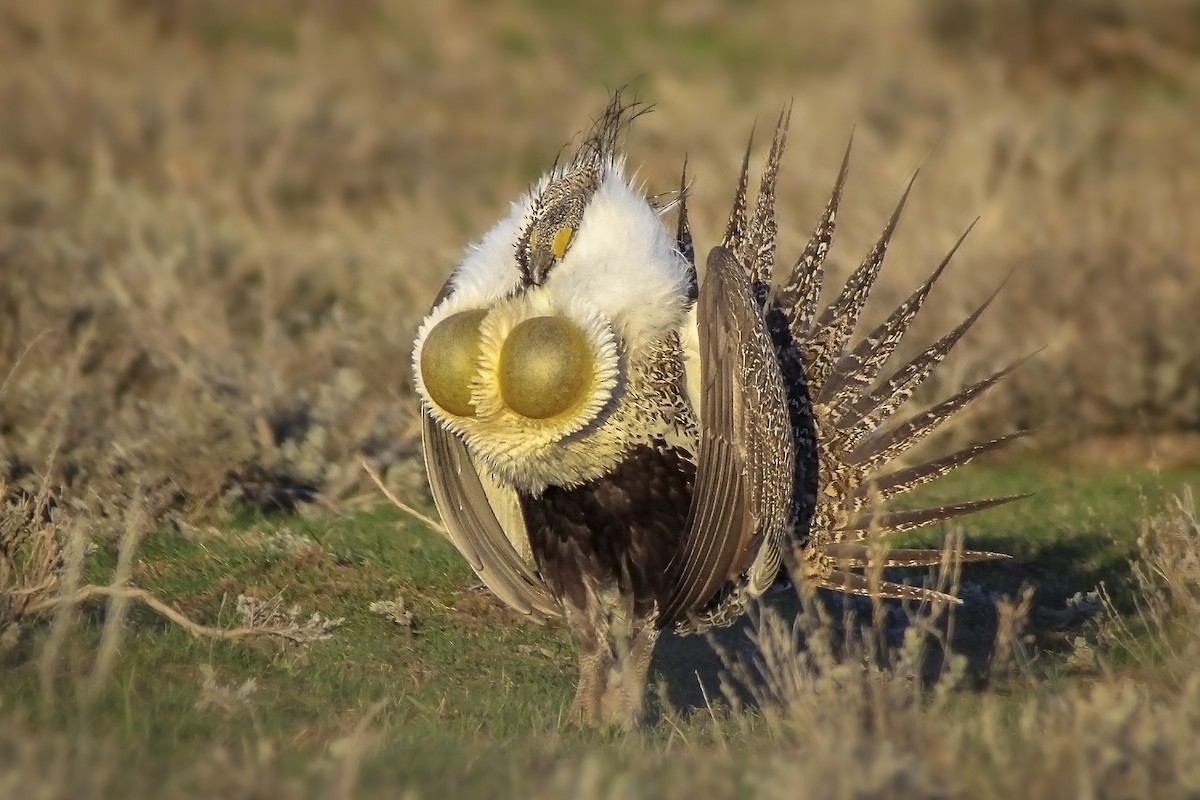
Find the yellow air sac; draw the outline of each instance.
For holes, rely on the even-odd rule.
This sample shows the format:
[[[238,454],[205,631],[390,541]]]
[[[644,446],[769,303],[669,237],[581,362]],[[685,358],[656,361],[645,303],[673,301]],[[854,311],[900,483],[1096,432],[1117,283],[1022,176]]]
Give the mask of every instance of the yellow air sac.
[[[506,406],[522,416],[533,419],[548,419],[571,411],[586,399],[592,387],[594,368],[592,350],[583,332],[571,322],[561,317],[543,316],[525,320],[512,329],[502,347],[499,363],[500,393]]]
[[[453,314],[435,326],[427,336],[420,355],[421,376],[429,396],[438,406],[451,414],[462,417],[474,417],[471,388],[479,367],[480,347],[479,326],[487,312],[483,310],[472,310]]]

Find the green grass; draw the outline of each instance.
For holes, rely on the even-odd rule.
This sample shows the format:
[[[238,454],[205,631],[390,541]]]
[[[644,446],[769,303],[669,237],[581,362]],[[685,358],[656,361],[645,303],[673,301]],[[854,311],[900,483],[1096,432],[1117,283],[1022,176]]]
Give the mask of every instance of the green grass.
[[[1137,538],[1147,517],[1161,511],[1167,498],[1200,483],[1200,468],[1131,471],[1127,469],[1051,468],[1042,462],[1018,460],[1001,465],[959,470],[904,499],[904,504],[915,507],[978,497],[1032,494],[1026,498],[948,524],[931,526],[896,539],[895,546],[938,546],[951,527],[963,530],[966,547],[998,551],[1013,555],[1013,561],[999,565],[967,565],[966,577],[986,575],[992,584],[1013,591],[1024,582],[1034,585],[1044,603],[1059,602],[1077,592],[1088,592],[1103,582],[1120,607],[1127,609],[1131,600],[1129,559],[1135,555]]]
[[[606,733],[557,732],[573,688],[573,657],[563,627],[529,625],[472,588],[476,578],[442,537],[386,508],[347,516],[276,520],[241,518],[221,532],[161,530],[145,539],[133,580],[202,623],[236,626],[235,599],[240,592],[346,620],[330,639],[299,646],[261,638],[236,642],[196,640],[142,607],[132,609],[112,682],[97,707],[82,715],[73,696],[96,648],[106,605],[90,602],[52,674],[56,702],[48,707],[40,698],[37,652],[47,631],[37,631],[3,666],[0,706],[10,718],[31,720],[41,731],[91,732],[120,752],[113,791],[146,791],[161,776],[176,775],[215,747],[246,754],[273,742],[272,772],[300,778],[318,768],[378,701],[385,701],[370,723],[380,736],[364,767],[361,786],[418,786],[424,796],[507,796],[585,753],[606,762],[665,757],[673,740],[697,747],[745,727],[752,734],[733,750],[737,759],[748,757],[759,726],[752,716],[715,724],[701,701],[679,721],[660,721],[633,739]],[[1127,556],[1132,553],[1141,520],[1163,506],[1164,494],[1200,479],[1198,471],[1067,474],[1056,477],[1035,463],[971,469],[923,493],[922,501],[1039,488],[1034,497],[961,523],[971,543],[1015,553],[1012,564],[971,569],[966,579],[1008,591],[1024,582],[1035,584],[1050,606],[1102,579],[1119,586],[1128,584]],[[686,682],[706,657],[702,640],[666,642],[656,670],[671,683]],[[228,709],[200,708],[206,665],[220,685],[234,690],[253,679],[254,691]],[[403,598],[415,621],[408,629],[367,610],[372,600]],[[115,564],[115,553],[101,547],[88,564],[94,578],[102,581]],[[926,544],[937,540],[937,530],[909,538]],[[967,714],[973,705],[969,695],[954,705]],[[745,632],[736,630],[723,641],[737,641]],[[283,531],[288,546],[274,544]]]
[[[1198,462],[1194,310],[1200,249],[1184,212],[1199,205],[1194,117],[1200,15],[1178,0],[1029,3],[738,3],[516,2],[101,0],[91,3],[10,3],[0,27],[0,95],[19,110],[0,132],[0,383],[0,493],[10,499],[52,488],[58,508],[48,529],[16,505],[0,517],[0,547],[8,530],[92,537],[87,579],[112,581],[120,531],[154,517],[130,580],[201,623],[232,628],[242,593],[345,621],[330,639],[299,646],[270,638],[204,642],[135,604],[96,702],[85,699],[112,607],[89,600],[58,650],[50,619],[31,624],[14,650],[0,614],[0,798],[200,797],[245,798],[349,797],[354,730],[371,732],[357,790],[372,796],[598,796],[981,797],[1167,796],[1173,784],[1199,796],[1199,753],[1200,563],[1186,513],[1160,529],[1175,548],[1158,577],[1186,590],[1164,602],[1134,580],[1128,558],[1167,494],[1200,481],[1200,472],[1067,469],[1036,461],[978,465],[922,491],[912,504],[1033,491],[1034,497],[895,542],[936,546],[950,529],[964,532],[967,546],[1013,553],[1011,561],[966,565],[953,647],[967,657],[967,674],[944,703],[908,690],[904,666],[864,678],[855,657],[821,662],[800,681],[781,724],[767,711],[729,712],[719,698],[720,661],[703,638],[663,639],[653,669],[674,709],[634,736],[558,730],[575,682],[574,658],[562,626],[530,626],[471,588],[477,580],[447,542],[389,509],[262,519],[217,511],[233,470],[262,465],[317,484],[333,509],[371,489],[357,462],[367,453],[400,491],[417,496],[423,483],[408,354],[418,324],[465,244],[489,226],[622,85],[659,109],[630,132],[630,163],[651,193],[672,189],[686,153],[698,244],[719,239],[745,134],[755,118],[761,135],[790,97],[796,101],[787,165],[779,183],[781,257],[794,258],[826,198],[846,132],[855,127],[855,156],[829,275],[846,273],[869,248],[913,165],[926,164],[880,282],[876,303],[906,297],[977,212],[984,216],[919,318],[908,346],[936,340],[1016,266],[994,308],[926,387],[930,398],[959,389],[960,379],[1047,344],[973,419],[954,423],[959,437],[1029,426],[1060,431],[1063,442],[1113,434],[1116,461]],[[997,626],[990,600],[1026,586],[1036,589],[1020,669],[998,676],[987,666]],[[1072,615],[1068,599],[1104,583],[1128,633],[1114,644],[1112,623]],[[370,603],[400,597],[415,619],[410,629],[369,611]],[[1077,638],[1093,644],[1104,663],[1088,670],[1069,660]],[[26,542],[15,572],[40,575],[43,551]],[[744,655],[750,625],[717,638]],[[783,593],[771,601],[787,615],[797,608]],[[804,664],[812,645],[783,661]]]
[[[260,740],[278,742],[285,751],[283,769],[290,772],[321,756],[328,743],[348,734],[376,700],[388,701],[375,719],[390,748],[405,755],[400,761],[378,766],[389,778],[431,787],[472,787],[481,789],[494,780],[515,742],[552,732],[571,689],[571,657],[559,631],[524,625],[498,609],[456,610],[473,579],[465,565],[439,536],[385,512],[372,512],[330,523],[287,523],[288,529],[311,541],[311,548],[277,553],[255,542],[272,527],[264,522],[245,524],[223,535],[190,541],[175,532],[162,531],[145,540],[136,582],[201,622],[235,626],[234,600],[239,591],[272,598],[345,621],[332,639],[298,647],[260,639],[250,642],[197,641],[143,608],[132,611],[115,683],[89,724],[120,741],[123,754],[140,768],[129,779],[140,781],[193,760],[199,744],[244,750]],[[79,722],[70,699],[72,681],[96,646],[103,605],[91,607],[54,682],[64,696],[53,724],[68,727]],[[196,710],[202,691],[201,665],[210,665],[220,685],[236,688],[252,677],[257,685],[244,708],[229,714]],[[2,704],[30,717],[38,716],[36,661],[7,665]],[[416,617],[411,632],[367,610],[372,601],[402,596]],[[101,551],[93,564],[98,577],[107,572],[115,556]]]
[[[1198,18],[1176,0],[986,4],[956,0],[925,4],[585,2],[182,0],[98,0],[89,4],[11,4],[0,27],[0,96],[20,111],[1,127],[0,308],[0,484],[6,500],[53,489],[58,510],[47,528],[9,508],[0,530],[91,536],[87,580],[112,582],[120,532],[144,505],[160,523],[142,541],[130,581],[205,625],[240,626],[239,594],[344,620],[328,640],[299,645],[272,638],[201,640],[134,603],[111,666],[96,667],[112,605],[86,601],[58,649],[52,619],[38,619],[11,650],[0,612],[0,798],[342,798],[353,794],[443,796],[936,796],[947,799],[1165,795],[1172,781],[1200,796],[1200,716],[1198,563],[1185,517],[1162,527],[1177,548],[1161,577],[1189,590],[1145,614],[1156,597],[1132,576],[1139,535],[1179,487],[1200,482],[1200,472],[1069,469],[1033,462],[980,463],[923,491],[911,504],[1034,491],[1034,497],[894,542],[934,547],[953,529],[971,546],[1014,554],[1010,561],[966,566],[953,644],[967,666],[949,699],[939,700],[900,666],[863,679],[856,657],[821,662],[800,681],[780,724],[767,710],[729,711],[720,696],[721,661],[704,639],[664,637],[652,668],[672,707],[635,736],[559,729],[575,683],[575,659],[562,626],[531,626],[489,600],[452,546],[393,510],[342,503],[371,489],[358,464],[368,454],[401,492],[420,493],[420,443],[407,359],[416,327],[466,243],[490,225],[621,86],[660,108],[630,132],[630,163],[651,192],[669,191],[687,154],[697,243],[719,239],[745,133],[756,118],[760,135],[789,97],[796,101],[787,166],[779,184],[781,258],[794,258],[826,198],[846,132],[857,126],[853,166],[829,274],[847,272],[869,248],[913,164],[926,164],[876,292],[897,301],[922,280],[975,212],[984,217],[917,321],[910,345],[935,341],[1015,265],[1001,298],[926,388],[932,398],[1026,350],[1050,347],[1009,379],[986,413],[954,424],[960,438],[1043,425],[1070,439],[1111,433],[1151,444],[1110,454],[1131,464],[1164,451],[1163,463],[1196,463],[1195,332],[1176,320],[1192,319],[1200,248],[1183,211],[1196,205],[1194,113]],[[231,517],[216,509],[231,470],[266,466],[319,485],[329,506],[290,518]],[[1021,669],[998,676],[988,667],[997,628],[990,597],[1017,596],[1026,584],[1035,590]],[[1069,598],[1105,585],[1128,633],[1115,643],[1109,622],[1070,613]],[[407,627],[370,611],[372,601],[402,599],[414,620]],[[1076,638],[1094,644],[1104,663],[1089,670],[1070,660]],[[741,656],[751,653],[745,624],[715,638]],[[16,569],[40,577],[44,550],[27,546]],[[353,748],[361,728],[371,745],[355,782]],[[85,698],[94,669],[104,677],[95,703]],[[786,615],[798,604],[783,592],[771,600]]]

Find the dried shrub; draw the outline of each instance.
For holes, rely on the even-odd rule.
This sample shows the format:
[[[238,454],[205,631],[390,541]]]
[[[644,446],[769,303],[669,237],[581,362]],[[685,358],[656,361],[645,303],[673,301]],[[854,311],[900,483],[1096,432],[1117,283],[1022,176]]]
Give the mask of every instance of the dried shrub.
[[[1016,80],[1048,80],[1076,83],[1111,77],[1187,80],[1192,69],[1188,56],[1200,45],[1200,5],[1193,0],[1158,0],[1152,3],[1129,0],[937,0],[926,5],[927,27],[932,39],[956,54],[983,53],[998,58]]]
[[[991,660],[991,691],[972,693],[963,680],[965,660],[948,647],[954,616],[949,609],[922,609],[911,615],[899,636],[885,624],[891,612],[876,600],[863,616],[827,614],[820,598],[806,597],[804,613],[793,623],[771,612],[759,618],[754,636],[757,655],[749,659],[726,655],[730,671],[747,688],[771,741],[756,748],[755,795],[767,797],[880,797],[1005,798],[1025,796],[1164,797],[1187,796],[1200,786],[1197,703],[1200,685],[1194,666],[1200,639],[1200,533],[1190,492],[1165,516],[1147,520],[1135,573],[1138,577],[1140,614],[1134,619],[1113,613],[1102,623],[1088,662],[1092,679],[1067,683],[1032,666],[1023,634],[1031,594],[998,604],[998,627]],[[703,783],[677,775],[673,788],[703,790]],[[737,762],[717,726],[727,770]],[[736,707],[744,695],[728,692]],[[582,778],[587,766],[570,771]]]
[[[1137,589],[1135,594],[1136,614],[1121,616],[1110,605],[1110,614],[1099,632],[1100,643],[1123,660],[1130,660],[1138,667],[1153,671],[1168,681],[1174,691],[1198,691],[1194,666],[1200,655],[1200,548],[1200,530],[1194,496],[1189,487],[1165,513],[1144,520],[1138,543],[1138,558],[1132,563]]]
[[[871,0],[870,14],[822,4],[751,7],[733,18],[717,6],[659,9],[671,25],[628,30],[621,57],[596,50],[597,42],[566,52],[534,46],[514,52],[504,32],[525,29],[534,43],[579,20],[463,2],[405,10],[405,25],[387,24],[399,10],[390,4],[159,4],[102,0],[79,9],[62,4],[29,4],[9,10],[0,29],[0,102],[23,111],[0,130],[0,451],[43,470],[51,463],[44,411],[63,395],[71,364],[78,365],[53,482],[85,494],[107,469],[156,476],[167,504],[190,512],[249,496],[251,504],[290,510],[302,484],[332,501],[366,490],[360,456],[407,495],[423,492],[408,366],[410,337],[434,293],[463,246],[503,212],[509,200],[602,105],[607,89],[583,78],[593,58],[645,66],[643,92],[661,110],[641,121],[629,140],[651,191],[673,186],[687,151],[695,179],[693,213],[702,248],[705,231],[720,231],[746,124],[711,125],[771,111],[794,95],[798,119],[780,192],[782,254],[796,254],[827,193],[845,133],[857,122],[855,162],[832,266],[844,273],[870,245],[905,179],[939,135],[946,142],[927,162],[878,291],[880,309],[917,284],[977,212],[984,216],[917,325],[929,340],[955,323],[1015,269],[994,308],[920,401],[1044,345],[1048,349],[995,392],[975,417],[977,427],[1058,426],[1069,437],[1195,430],[1200,353],[1192,310],[1200,302],[1200,243],[1185,218],[1197,190],[1184,178],[1200,163],[1189,108],[1196,89],[1189,83],[1133,93],[1103,76],[1082,88],[1012,86],[974,55],[949,53],[939,43],[991,25],[1026,3],[960,4],[972,22],[930,22],[932,12]],[[1120,15],[1062,0],[1035,12],[1117,19],[1125,28],[1185,32],[1189,4],[1119,2]],[[820,42],[749,59],[747,49],[771,52],[773,30],[821,30]],[[259,503],[229,479],[247,470],[287,477]],[[286,28],[287,47],[205,33],[214,28]],[[746,109],[743,85],[753,85],[763,109]]]

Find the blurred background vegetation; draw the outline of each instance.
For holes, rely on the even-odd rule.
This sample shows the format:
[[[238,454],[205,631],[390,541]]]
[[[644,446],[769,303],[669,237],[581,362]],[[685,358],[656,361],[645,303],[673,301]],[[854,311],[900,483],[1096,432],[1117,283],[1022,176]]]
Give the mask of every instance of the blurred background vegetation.
[[[364,455],[403,491],[422,492],[408,354],[415,326],[459,255],[624,85],[657,108],[630,135],[631,160],[650,192],[670,191],[687,154],[699,245],[716,242],[747,132],[794,100],[793,135],[781,190],[783,254],[798,252],[826,197],[851,130],[856,148],[833,269],[846,273],[866,251],[914,168],[923,171],[881,283],[879,310],[909,293],[977,214],[983,217],[919,324],[924,336],[935,337],[1008,278],[1002,296],[922,400],[1041,346],[1046,351],[994,394],[966,428],[1048,427],[1038,446],[1067,458],[1196,460],[1200,415],[1200,136],[1200,3],[1190,0],[931,0],[927,2],[632,2],[324,0],[64,0],[0,5],[0,455],[11,486],[49,475],[59,492],[90,508],[128,496],[135,482],[159,509],[211,510],[232,494],[262,508],[287,508],[319,491],[334,502],[365,488],[357,458]]]
[[[0,0],[0,774],[0,797],[354,797],[358,771],[377,797],[414,784],[431,796],[679,796],[1154,797],[1199,794],[1200,530],[1190,492],[1200,452],[1200,0],[642,1],[460,0]],[[1004,283],[998,300],[916,400],[927,401],[1038,348],[1045,348],[945,435],[951,438],[1037,426],[1036,458],[976,467],[930,489],[940,498],[1045,490],[969,523],[970,542],[1018,556],[987,573],[969,571],[955,640],[989,663],[977,691],[958,692],[962,663],[930,686],[912,680],[924,641],[901,633],[913,659],[863,671],[863,653],[796,644],[792,627],[758,637],[780,700],[745,715],[700,709],[626,740],[554,731],[575,677],[564,630],[523,625],[478,591],[464,561],[431,529],[384,508],[359,464],[365,458],[401,498],[427,506],[409,361],[415,328],[466,245],[489,227],[621,88],[656,106],[629,134],[629,159],[650,194],[674,190],[686,154],[698,248],[718,239],[749,129],[765,134],[784,105],[795,102],[789,150],[780,184],[781,255],[797,255],[824,204],[852,129],[854,160],[831,259],[835,282],[869,249],[914,169],[922,169],[876,291],[876,316],[910,294],[978,214],[982,218],[926,306],[910,348],[941,335]],[[315,646],[197,640],[146,610],[146,595],[217,629],[249,624],[244,608],[275,609],[291,622],[346,627]],[[691,681],[705,643],[673,656]]]

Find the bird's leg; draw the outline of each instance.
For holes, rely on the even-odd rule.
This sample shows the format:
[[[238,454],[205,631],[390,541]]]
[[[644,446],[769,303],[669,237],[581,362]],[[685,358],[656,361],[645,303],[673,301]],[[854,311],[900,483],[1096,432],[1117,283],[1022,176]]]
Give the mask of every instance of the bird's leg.
[[[626,626],[613,627],[628,627],[613,638],[615,657],[610,670],[608,683],[604,694],[601,699],[601,714],[608,723],[631,729],[637,725],[641,717],[645,692],[646,677],[654,644],[659,632],[652,619],[633,620]]]
[[[611,614],[597,608],[591,615],[568,607],[566,616],[577,649],[580,668],[580,678],[570,713],[571,722],[588,727],[600,727],[609,725],[631,729],[636,726],[642,711],[646,677],[654,644],[659,633],[652,619],[633,619],[625,614]]]
[[[576,693],[569,714],[569,720],[574,724],[586,727],[597,727],[602,723],[601,700],[605,694],[612,661],[612,656],[605,644],[607,630],[597,629],[595,616],[574,608],[568,604],[565,608],[566,620],[576,647],[580,671]]]

